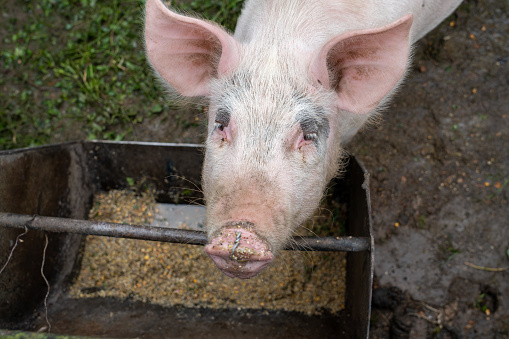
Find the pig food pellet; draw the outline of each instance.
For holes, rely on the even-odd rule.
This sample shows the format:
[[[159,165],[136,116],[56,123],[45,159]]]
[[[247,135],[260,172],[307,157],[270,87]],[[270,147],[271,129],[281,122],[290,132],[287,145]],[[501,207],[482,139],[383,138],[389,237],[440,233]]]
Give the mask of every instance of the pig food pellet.
[[[202,246],[197,246],[92,236],[87,236],[80,273],[70,292],[71,297],[79,298],[98,297],[108,297],[127,298],[169,306],[181,305],[186,307],[276,309],[316,314],[323,311],[338,312],[344,307],[345,273],[345,254],[329,252],[304,252],[282,251],[270,267],[252,279],[247,280],[231,279],[222,274],[207,256]],[[130,191],[113,191],[106,193],[100,193],[95,196],[94,205],[88,217],[93,220],[137,224],[150,224],[154,215],[155,198],[151,192],[146,192],[140,195]]]

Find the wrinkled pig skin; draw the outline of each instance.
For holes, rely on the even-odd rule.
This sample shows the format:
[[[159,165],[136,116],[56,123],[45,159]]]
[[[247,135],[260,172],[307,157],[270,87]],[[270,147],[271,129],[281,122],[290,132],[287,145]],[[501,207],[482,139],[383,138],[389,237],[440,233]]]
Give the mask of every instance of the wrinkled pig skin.
[[[208,127],[202,184],[207,206],[206,224],[209,242],[205,250],[221,271],[229,277],[251,278],[263,270],[283,247],[291,244],[292,234],[317,208],[327,184],[342,168],[343,145],[365,124],[373,120],[402,82],[407,71],[412,44],[437,25],[459,5],[459,0],[401,1],[378,1],[252,0],[246,2],[233,36],[214,23],[176,13],[159,0],[147,0],[145,38],[147,55],[157,76],[181,97],[205,97],[209,104]]]

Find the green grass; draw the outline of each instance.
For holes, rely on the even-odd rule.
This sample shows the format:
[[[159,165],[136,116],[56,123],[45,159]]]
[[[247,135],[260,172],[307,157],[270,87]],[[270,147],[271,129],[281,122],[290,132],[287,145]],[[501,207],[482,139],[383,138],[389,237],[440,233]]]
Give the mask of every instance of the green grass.
[[[230,31],[234,31],[237,20],[243,5],[244,0],[196,0],[192,1],[178,1],[176,7],[187,12],[194,12],[202,17],[219,23]]]
[[[119,140],[136,138],[132,131],[135,125],[161,114],[167,114],[172,105],[165,97],[164,93],[153,77],[145,59],[142,36],[143,26],[142,17],[144,0],[54,0],[22,1],[10,1],[0,10],[1,14],[9,13],[9,19],[0,21],[0,33],[4,33],[0,46],[0,150],[45,144],[50,142],[81,138]],[[240,0],[216,1],[199,0],[176,5],[184,11],[195,11],[233,29],[241,7]]]

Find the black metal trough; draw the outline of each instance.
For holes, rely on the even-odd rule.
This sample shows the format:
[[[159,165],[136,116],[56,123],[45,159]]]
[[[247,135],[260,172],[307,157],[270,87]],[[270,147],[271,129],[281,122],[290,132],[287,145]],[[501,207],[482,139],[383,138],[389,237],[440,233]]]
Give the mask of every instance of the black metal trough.
[[[295,238],[295,248],[323,251],[347,251],[345,310],[338,315],[309,316],[295,312],[254,310],[247,313],[236,310],[174,309],[138,302],[108,298],[89,300],[70,299],[65,292],[81,266],[82,235],[95,235],[203,245],[207,242],[203,232],[139,225],[123,225],[86,220],[95,192],[129,187],[127,178],[148,183],[156,187],[157,201],[162,202],[178,202],[180,190],[174,188],[200,184],[203,147],[198,145],[127,142],[109,142],[85,141],[0,152],[0,335],[13,330],[32,331],[40,329],[46,309],[42,303],[47,302],[51,317],[66,317],[65,325],[52,329],[53,333],[72,335],[91,335],[111,337],[228,337],[245,338],[266,336],[292,339],[296,333],[301,337],[327,337],[368,338],[369,327],[374,251],[370,217],[369,176],[355,158],[351,158],[345,175],[336,182],[338,198],[347,203],[347,237],[311,237]],[[44,276],[51,286],[51,292],[46,301],[47,283],[41,275],[41,263],[43,250],[45,254]],[[26,231],[22,242],[15,243],[18,235]],[[112,311],[124,315],[111,320]]]

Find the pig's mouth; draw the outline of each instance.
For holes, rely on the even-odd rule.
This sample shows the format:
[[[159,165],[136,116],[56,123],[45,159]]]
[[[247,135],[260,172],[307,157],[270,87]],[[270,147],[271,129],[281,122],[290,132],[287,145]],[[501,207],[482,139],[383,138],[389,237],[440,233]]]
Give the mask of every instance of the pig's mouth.
[[[251,223],[242,222],[235,225],[230,225],[223,228],[213,235],[209,244],[205,246],[205,251],[221,271],[226,275],[233,278],[247,279],[255,276],[273,261],[274,256],[270,248],[270,245],[253,231]]]

